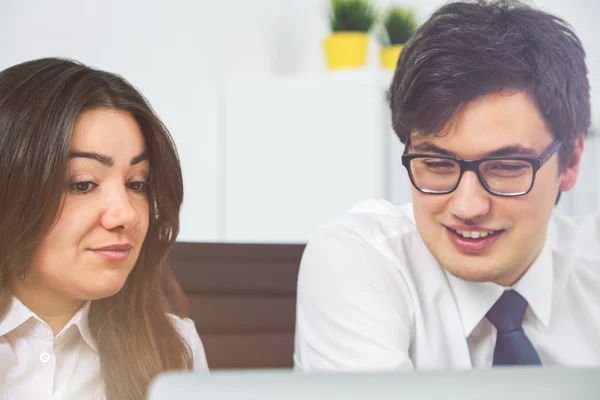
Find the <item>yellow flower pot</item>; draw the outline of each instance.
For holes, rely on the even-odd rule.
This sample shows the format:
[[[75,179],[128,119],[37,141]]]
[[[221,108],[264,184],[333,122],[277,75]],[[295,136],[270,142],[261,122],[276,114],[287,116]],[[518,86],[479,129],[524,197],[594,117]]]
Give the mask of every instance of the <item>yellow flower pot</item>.
[[[403,44],[399,45],[396,45],[383,47],[380,51],[380,55],[381,63],[383,67],[388,69],[395,70],[399,56],[404,46]]]
[[[359,32],[336,32],[324,39],[323,44],[328,68],[334,70],[334,69],[355,68],[364,66],[366,63],[369,37],[367,33]]]

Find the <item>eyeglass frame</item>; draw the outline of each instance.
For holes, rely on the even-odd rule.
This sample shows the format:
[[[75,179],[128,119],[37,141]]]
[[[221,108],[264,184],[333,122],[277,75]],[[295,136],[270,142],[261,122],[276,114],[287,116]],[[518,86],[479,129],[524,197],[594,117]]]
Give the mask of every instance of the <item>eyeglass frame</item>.
[[[440,195],[448,194],[454,192],[458,187],[465,172],[470,171],[475,173],[480,183],[488,193],[496,196],[505,197],[517,197],[527,195],[532,189],[534,185],[537,172],[550,158],[556,154],[562,145],[561,141],[557,137],[539,157],[513,156],[484,157],[476,159],[468,160],[456,157],[444,155],[416,153],[407,153],[411,143],[407,141],[402,158],[402,164],[406,168],[412,184],[418,191],[425,194]],[[513,193],[506,194],[493,191],[485,181],[480,170],[480,166],[483,162],[496,160],[509,161],[521,161],[528,162],[532,168],[532,178],[530,186],[525,192]],[[414,178],[410,165],[412,160],[419,158],[433,158],[450,160],[458,163],[460,170],[456,185],[451,189],[443,191],[429,191],[419,188],[415,182]]]

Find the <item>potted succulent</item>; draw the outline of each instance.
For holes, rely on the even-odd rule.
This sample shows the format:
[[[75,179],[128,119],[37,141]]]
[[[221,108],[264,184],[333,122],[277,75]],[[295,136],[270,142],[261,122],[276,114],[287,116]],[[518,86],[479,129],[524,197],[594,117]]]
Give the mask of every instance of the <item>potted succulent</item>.
[[[369,33],[373,27],[377,18],[377,13],[375,7],[371,4],[370,0],[330,0],[329,19],[331,33],[328,37],[324,39],[323,45],[328,67],[331,69],[352,68],[364,66],[366,62],[369,37]]]
[[[418,27],[417,18],[414,10],[410,8],[399,6],[390,6],[386,11],[383,16],[382,30],[380,40],[382,47],[380,51],[380,57],[382,66],[389,69],[395,69],[399,55],[404,45],[412,36]]]

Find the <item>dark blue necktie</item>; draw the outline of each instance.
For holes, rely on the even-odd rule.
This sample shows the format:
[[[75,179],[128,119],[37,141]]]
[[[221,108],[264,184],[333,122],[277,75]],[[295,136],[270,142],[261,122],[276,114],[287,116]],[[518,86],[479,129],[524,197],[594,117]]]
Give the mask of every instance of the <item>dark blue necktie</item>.
[[[522,328],[522,323],[528,304],[526,300],[519,294],[515,291],[511,290],[505,292],[489,311],[486,315],[488,319],[496,328],[498,332],[493,361],[493,366],[510,365],[541,365],[540,359],[534,347],[525,334]]]

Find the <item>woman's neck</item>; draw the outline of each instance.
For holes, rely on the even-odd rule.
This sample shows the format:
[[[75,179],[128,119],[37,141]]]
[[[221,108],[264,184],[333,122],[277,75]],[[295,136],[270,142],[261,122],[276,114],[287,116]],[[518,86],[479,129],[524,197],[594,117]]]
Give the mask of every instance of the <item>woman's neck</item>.
[[[84,303],[80,300],[71,299],[41,288],[37,285],[30,285],[26,279],[22,281],[18,280],[13,285],[14,292],[15,297],[47,324],[49,325],[55,336],[60,332],[73,316],[74,316]]]

